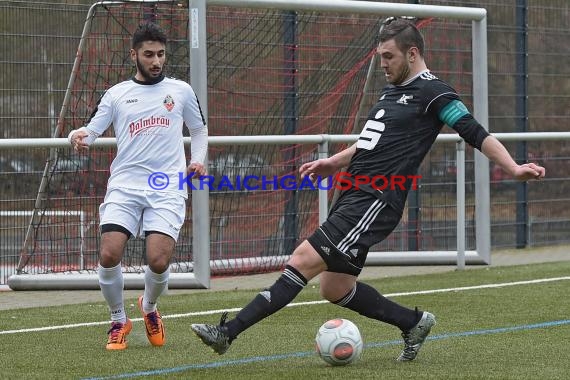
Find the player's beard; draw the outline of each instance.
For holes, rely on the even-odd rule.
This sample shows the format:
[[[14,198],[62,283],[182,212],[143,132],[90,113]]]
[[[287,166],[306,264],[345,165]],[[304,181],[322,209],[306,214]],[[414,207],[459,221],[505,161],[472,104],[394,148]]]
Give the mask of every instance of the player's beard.
[[[397,78],[396,78],[390,83],[393,85],[398,85],[402,84],[405,80],[407,80],[409,76],[411,71],[409,66],[408,64],[404,64]]]
[[[153,84],[157,83],[161,81],[163,77],[163,68],[161,68],[160,73],[157,75],[152,74],[149,70],[146,70],[140,62],[137,56],[136,58],[136,65],[137,69],[140,74],[144,79],[145,83]]]

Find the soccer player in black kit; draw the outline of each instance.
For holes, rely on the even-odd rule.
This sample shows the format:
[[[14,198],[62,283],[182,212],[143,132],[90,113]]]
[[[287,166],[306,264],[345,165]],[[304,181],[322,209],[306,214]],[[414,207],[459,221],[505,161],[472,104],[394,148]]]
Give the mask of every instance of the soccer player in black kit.
[[[240,333],[289,304],[312,278],[320,274],[320,294],[331,302],[370,318],[393,325],[401,330],[404,346],[397,361],[413,361],[431,329],[436,323],[435,316],[429,312],[405,307],[385,298],[374,288],[357,280],[371,246],[385,239],[400,222],[410,185],[386,187],[382,190],[370,184],[344,190],[330,211],[328,219],[306,240],[295,249],[282,274],[271,287],[262,291],[232,319],[227,321],[227,313],[223,314],[219,325],[193,324],[191,328],[203,342],[219,354],[223,354]],[[533,163],[518,165],[499,141],[488,133],[471,115],[453,88],[430,73],[424,60],[424,39],[413,23],[404,19],[396,19],[381,29],[377,51],[388,85],[382,90],[379,100],[369,113],[367,121],[356,143],[331,157],[306,163],[300,167],[300,175],[314,179],[328,177],[347,165],[349,177],[353,179],[358,175],[371,177],[414,176],[444,124],[454,129],[468,143],[488,157],[514,178],[521,181],[544,178],[545,168]]]

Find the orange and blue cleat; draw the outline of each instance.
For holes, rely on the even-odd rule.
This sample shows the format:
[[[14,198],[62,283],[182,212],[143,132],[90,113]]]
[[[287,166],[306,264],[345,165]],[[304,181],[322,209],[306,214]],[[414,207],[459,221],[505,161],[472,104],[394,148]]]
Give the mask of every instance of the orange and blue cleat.
[[[109,331],[108,332],[108,340],[106,346],[106,350],[123,350],[127,348],[127,344],[126,337],[132,329],[132,323],[128,318],[125,323],[117,322],[113,322]]]
[[[161,316],[158,310],[149,313],[145,313],[143,309],[143,296],[140,296],[138,300],[138,305],[143,317],[145,323],[146,333],[148,339],[152,346],[163,346],[165,342],[165,334],[164,327],[162,321]]]

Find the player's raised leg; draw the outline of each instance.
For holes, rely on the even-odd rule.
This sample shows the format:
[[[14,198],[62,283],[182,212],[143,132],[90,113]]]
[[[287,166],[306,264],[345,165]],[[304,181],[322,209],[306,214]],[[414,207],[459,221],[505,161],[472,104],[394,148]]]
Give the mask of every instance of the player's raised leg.
[[[304,240],[294,252],[282,274],[271,287],[262,291],[231,320],[226,322],[227,312],[222,315],[219,325],[203,324],[192,324],[191,329],[202,341],[220,355],[226,352],[230,345],[240,333],[265,318],[276,312],[288,304],[297,296],[307,283],[311,279],[326,269],[324,262],[308,242]]]

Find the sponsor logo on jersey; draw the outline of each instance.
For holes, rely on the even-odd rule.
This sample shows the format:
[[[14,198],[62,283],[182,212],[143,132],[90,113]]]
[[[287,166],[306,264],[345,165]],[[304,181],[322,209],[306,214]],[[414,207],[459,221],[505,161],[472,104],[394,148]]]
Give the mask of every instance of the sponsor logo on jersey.
[[[403,104],[407,105],[409,103],[406,101],[413,99],[413,95],[407,95],[403,94],[399,100],[397,100],[398,105],[399,104]]]
[[[125,103],[128,104],[137,103],[138,101],[138,99],[127,99]]]
[[[174,107],[175,103],[173,98],[169,95],[167,95],[163,101],[163,103],[166,109],[170,112]]]
[[[134,137],[138,135],[152,135],[157,133],[155,128],[168,128],[170,125],[170,121],[168,118],[161,116],[151,116],[147,118],[140,119],[129,124],[129,128],[130,138]]]

